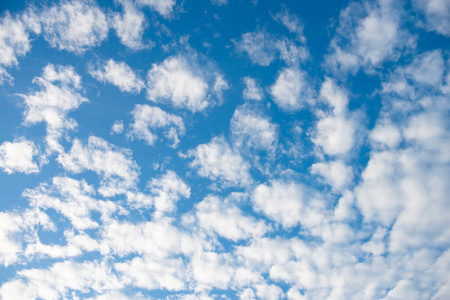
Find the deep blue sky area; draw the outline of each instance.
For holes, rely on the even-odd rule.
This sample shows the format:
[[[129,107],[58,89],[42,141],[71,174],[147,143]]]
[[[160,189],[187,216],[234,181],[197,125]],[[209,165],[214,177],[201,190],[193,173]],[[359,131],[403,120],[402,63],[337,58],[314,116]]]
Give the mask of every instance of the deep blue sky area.
[[[60,0],[56,1],[0,1],[0,299],[392,299],[447,299],[450,292],[450,201],[450,113],[450,1],[431,0],[390,1],[141,0]]]

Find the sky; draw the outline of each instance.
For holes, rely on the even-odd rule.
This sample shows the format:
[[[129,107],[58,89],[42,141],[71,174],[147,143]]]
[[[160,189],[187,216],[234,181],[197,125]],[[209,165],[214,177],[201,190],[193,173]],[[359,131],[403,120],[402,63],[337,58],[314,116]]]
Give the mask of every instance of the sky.
[[[450,31],[450,0],[309,1],[227,0],[74,0],[52,1],[20,0],[0,2],[0,299],[442,299],[448,299],[450,292]]]

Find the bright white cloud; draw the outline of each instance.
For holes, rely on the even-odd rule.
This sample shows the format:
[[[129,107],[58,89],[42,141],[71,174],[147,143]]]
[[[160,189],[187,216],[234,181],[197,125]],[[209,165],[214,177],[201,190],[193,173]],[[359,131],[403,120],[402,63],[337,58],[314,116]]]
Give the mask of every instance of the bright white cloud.
[[[303,107],[303,105],[309,101],[311,97],[310,92],[308,85],[306,81],[306,74],[302,71],[294,67],[282,69],[279,73],[275,83],[270,87],[270,92],[274,101],[280,108],[284,110],[289,111],[297,110]]]
[[[272,181],[270,185],[260,184],[255,190],[252,196],[252,200],[254,205],[255,210],[261,212],[271,219],[287,228],[298,225],[301,220],[301,214],[304,204],[303,196],[304,197],[303,187],[293,182]]]
[[[164,17],[166,18],[170,17],[174,9],[175,3],[176,5],[176,0],[139,0],[135,1],[140,5],[143,6],[147,6],[156,11]]]
[[[140,93],[141,89],[145,86],[144,80],[129,66],[123,62],[117,62],[111,59],[97,67],[90,66],[89,71],[90,75],[94,77],[98,81],[111,83],[119,88],[121,92],[136,93]]]
[[[200,202],[195,205],[196,209],[195,216],[200,227],[208,232],[213,232],[225,238],[236,241],[242,239],[253,237],[259,237],[263,235],[268,231],[268,227],[261,221],[259,221],[250,216],[246,216],[231,200],[224,201],[215,196],[208,196]]]
[[[263,96],[263,92],[261,87],[259,86],[254,78],[248,77],[244,77],[243,80],[246,86],[243,92],[243,95],[244,99],[251,100],[262,100]]]
[[[332,53],[327,58],[327,63],[331,68],[345,72],[355,72],[361,67],[374,68],[386,61],[396,60],[403,49],[415,47],[415,40],[406,30],[401,27],[404,16],[404,12],[399,4],[394,1],[390,1],[380,0],[373,4],[364,6],[360,4],[353,3],[341,12],[340,19],[340,26],[337,31],[337,36],[331,41],[330,46]]]
[[[96,3],[90,0],[77,0],[72,2],[62,1],[61,3],[45,9],[41,16],[41,19],[45,40],[47,40],[52,47],[80,54],[90,48],[100,45],[102,41],[106,39],[109,30],[106,18],[104,14],[96,4]]]
[[[277,126],[273,123],[265,116],[264,116],[256,110],[251,107],[245,106],[241,106],[236,109],[231,120],[230,127],[234,140],[234,145],[238,147],[248,148],[252,148],[256,150],[265,150],[269,152],[272,152],[276,150],[277,142],[278,139]]]
[[[18,260],[18,253],[22,251],[22,246],[20,242],[15,238],[22,228],[22,220],[21,216],[15,214],[0,212],[0,241],[2,245],[0,248],[0,264],[7,266],[14,263]]]
[[[27,26],[17,17],[12,17],[10,13],[6,12],[0,20],[0,84],[2,84],[5,79],[10,80],[11,78],[3,67],[18,66],[18,56],[24,56],[31,48]]]
[[[289,64],[293,64],[308,58],[308,52],[305,47],[298,45],[286,38],[278,38],[264,29],[258,29],[255,31],[242,34],[241,39],[235,43],[236,51],[240,53],[245,52],[248,56],[253,64],[256,64],[262,66],[269,66],[278,56]]]
[[[450,2],[443,0],[416,0],[412,1],[418,10],[425,14],[426,28],[431,31],[435,31],[438,33],[448,37],[450,36]]]
[[[147,25],[144,13],[137,8],[134,3],[128,0],[121,0],[120,3],[123,9],[123,14],[115,13],[113,17],[111,26],[116,30],[116,33],[120,40],[122,44],[135,51],[144,49],[149,46],[143,44],[142,39],[145,30]]]
[[[190,187],[173,171],[168,171],[159,178],[155,178],[148,182],[147,187],[150,191],[152,195],[129,195],[128,200],[134,207],[141,208],[148,208],[153,206],[157,212],[170,212],[176,210],[176,202],[182,198],[186,199],[190,197]]]
[[[103,196],[112,196],[125,193],[128,189],[133,189],[138,180],[139,169],[137,165],[131,158],[131,151],[127,149],[121,149],[114,146],[102,139],[91,135],[88,140],[87,145],[83,145],[80,140],[76,139],[73,142],[72,147],[68,153],[61,153],[58,157],[58,162],[67,170],[76,173],[84,172],[86,170],[92,171],[101,176],[101,181],[99,191]]]
[[[154,64],[148,73],[147,82],[147,96],[149,100],[158,103],[169,103],[176,107],[186,108],[194,112],[201,111],[214,104],[214,97],[218,97],[224,87],[224,82],[221,76],[207,69],[209,67],[201,66],[195,61],[196,57],[187,58],[180,55],[167,58],[160,65]],[[216,86],[218,78],[220,83]]]
[[[15,172],[19,172],[28,174],[40,172],[38,166],[34,160],[38,153],[38,151],[35,146],[33,142],[23,139],[21,140],[16,140],[13,142],[5,142],[0,145],[0,169],[3,169],[6,173],[11,174]]]
[[[123,121],[119,120],[116,120],[111,127],[111,129],[110,133],[113,134],[122,134],[124,132],[124,128]]]
[[[179,137],[185,134],[185,126],[182,118],[173,114],[167,113],[158,107],[146,105],[137,105],[131,113],[133,115],[134,121],[130,125],[130,136],[136,138],[144,140],[149,145],[153,145],[158,137],[150,130],[164,129],[163,134],[171,143],[171,147],[176,148],[180,142]]]
[[[41,90],[27,95],[20,95],[24,100],[26,107],[24,114],[24,125],[30,125],[42,122],[46,123],[47,133],[46,141],[50,150],[63,151],[58,141],[60,137],[65,130],[72,130],[76,128],[77,124],[75,120],[68,117],[69,112],[78,108],[84,102],[88,102],[88,100],[80,95],[77,90],[81,88],[81,79],[71,66],[56,66],[49,64],[44,68],[42,77],[35,77],[33,82],[37,84]]]
[[[353,171],[351,167],[345,165],[344,161],[338,160],[336,161],[326,162],[320,163],[316,163],[311,166],[311,173],[320,175],[324,178],[326,182],[332,186],[335,191],[340,191],[348,186],[351,182],[353,178]]]
[[[209,178],[213,180],[221,180],[227,185],[245,186],[251,182],[251,178],[249,172],[249,167],[248,163],[244,161],[240,154],[231,148],[224,138],[220,137],[216,137],[212,139],[210,143],[198,145],[195,149],[188,151],[188,156],[195,159],[190,163],[190,167],[198,169],[198,175]]]

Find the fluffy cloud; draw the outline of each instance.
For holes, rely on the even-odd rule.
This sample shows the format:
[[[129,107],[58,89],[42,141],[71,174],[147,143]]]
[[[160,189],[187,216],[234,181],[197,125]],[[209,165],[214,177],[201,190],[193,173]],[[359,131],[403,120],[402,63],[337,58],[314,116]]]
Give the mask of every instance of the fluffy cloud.
[[[39,153],[35,146],[33,142],[24,139],[22,140],[17,140],[13,142],[5,142],[0,145],[0,168],[4,170],[6,173],[11,174],[15,172],[20,172],[28,174],[40,172],[38,166],[34,160],[34,157]]]
[[[293,182],[289,183],[285,183],[281,181],[273,181],[270,185],[260,184],[255,190],[252,196],[252,202],[253,200],[255,210],[264,213],[269,218],[282,225],[287,228],[298,225],[301,220],[301,214],[304,203],[303,197],[304,193],[302,187]]]
[[[246,86],[243,92],[243,95],[244,99],[251,100],[261,100],[263,97],[263,92],[261,88],[257,83],[255,79],[250,77],[244,77],[243,80]]]
[[[264,116],[256,110],[248,106],[241,106],[236,109],[230,123],[230,127],[234,141],[234,145],[238,147],[249,148],[257,150],[264,150],[270,152],[274,152],[276,149],[278,137],[277,126],[271,122],[268,118]]]
[[[401,27],[402,21],[404,17],[404,12],[401,6],[396,1],[386,1],[382,0],[369,5],[364,5],[353,3],[341,12],[340,19],[340,26],[337,30],[337,36],[331,41],[330,46],[331,53],[327,58],[327,63],[333,70],[340,70],[344,72],[355,72],[361,67],[365,67],[370,70],[386,61],[397,59],[399,54],[404,48],[415,47],[415,40],[406,30]]]
[[[198,169],[199,175],[214,180],[221,180],[227,185],[245,186],[251,182],[251,178],[249,172],[249,165],[244,160],[239,153],[232,149],[226,141],[221,137],[212,138],[211,143],[198,145],[195,149],[188,151],[188,156],[195,159],[190,163],[190,167]]]
[[[165,60],[159,65],[154,64],[148,73],[147,82],[147,95],[148,99],[154,102],[169,103],[176,107],[181,107],[186,108],[194,112],[201,111],[215,103],[214,98],[220,100],[221,93],[227,86],[222,76],[212,70],[207,66],[201,66],[196,59],[196,55],[192,54],[190,58],[185,57],[181,55],[170,57]]]
[[[132,137],[145,140],[148,145],[153,145],[158,137],[149,129],[155,130],[158,129],[164,129],[164,134],[167,139],[172,142],[171,147],[176,148],[180,142],[179,137],[185,133],[185,126],[182,118],[173,114],[168,113],[157,107],[145,105],[137,105],[131,113],[133,115],[134,121],[130,126],[129,134]]]
[[[292,14],[285,7],[281,12],[277,13],[274,17],[275,20],[279,22],[286,27],[289,31],[290,32],[296,34],[296,39],[302,42],[306,42],[306,39],[303,33],[303,25],[301,21],[296,15]]]
[[[246,216],[230,199],[224,201],[215,196],[209,196],[195,205],[196,209],[195,216],[200,227],[209,232],[214,232],[220,236],[235,241],[252,237],[259,237],[263,235],[268,231],[268,227],[261,221],[258,221],[254,218],[250,216]]]
[[[123,10],[123,14],[115,13],[112,19],[112,26],[115,30],[122,44],[135,51],[140,50],[147,47],[142,42],[142,36],[146,27],[145,15],[136,7],[134,3],[128,0],[120,0]]]
[[[18,56],[24,56],[31,48],[27,24],[23,22],[19,17],[12,17],[10,13],[6,12],[0,20],[0,84],[2,84],[5,79],[10,81],[11,77],[3,67],[18,66]],[[37,26],[36,31],[40,32],[40,26]]]
[[[73,141],[72,147],[68,153],[61,153],[58,157],[59,163],[67,170],[75,173],[79,173],[88,170],[92,171],[101,176],[101,182],[99,192],[105,196],[112,196],[125,193],[128,189],[133,189],[138,180],[139,169],[137,165],[131,158],[131,151],[127,149],[121,149],[114,146],[102,139],[94,136],[90,136],[85,147],[78,138]]]
[[[65,130],[71,130],[75,129],[77,125],[76,121],[67,116],[69,112],[78,108],[84,102],[89,101],[77,92],[81,87],[81,79],[72,66],[56,66],[49,64],[44,68],[42,77],[37,77],[33,80],[42,90],[26,95],[20,95],[24,100],[26,107],[24,114],[24,125],[30,125],[42,122],[46,123],[47,133],[46,139],[49,149],[61,152],[62,148],[59,144],[58,140]]]
[[[137,0],[137,3],[142,6],[147,6],[156,11],[164,17],[167,18],[172,14],[174,7],[176,3],[176,0]]]
[[[107,38],[108,30],[108,24],[105,16],[95,2],[88,0],[77,0],[72,2],[62,1],[61,3],[45,9],[41,16],[41,20],[44,33],[44,38],[49,42],[52,47],[80,54],[90,48],[100,45],[102,41]]]
[[[425,14],[426,28],[431,31],[435,31],[438,33],[448,37],[450,36],[450,5],[447,1],[431,0],[417,0],[412,1],[419,11]]]
[[[316,130],[312,140],[316,145],[320,146],[325,153],[331,155],[343,155],[349,152],[355,144],[355,138],[358,122],[357,115],[349,113],[347,108],[348,102],[348,96],[345,90],[338,87],[335,82],[328,78],[327,77],[321,87],[320,94],[321,98],[332,108],[332,112],[326,111],[318,111],[319,119],[316,125]]]
[[[286,38],[281,38],[279,39],[264,29],[262,30],[258,29],[255,31],[242,34],[241,39],[235,43],[236,51],[240,53],[245,52],[248,56],[253,64],[256,64],[262,66],[269,66],[278,56],[289,64],[296,63],[305,59],[308,57],[308,51],[302,46],[298,45]]]
[[[145,82],[141,78],[130,66],[123,62],[117,62],[111,59],[97,67],[90,66],[89,71],[90,75],[99,81],[103,82],[107,82],[117,86],[122,92],[135,93],[140,93],[141,89],[145,86]]]
[[[333,161],[320,163],[316,163],[311,166],[311,174],[317,174],[323,177],[327,183],[331,185],[333,189],[339,191],[347,187],[351,182],[353,178],[353,171],[351,167],[345,165],[345,164],[342,160]]]
[[[21,216],[15,214],[0,212],[0,241],[3,246],[0,249],[0,264],[7,266],[17,261],[18,259],[18,253],[22,250],[22,246],[19,241],[14,238],[21,230],[21,226],[23,222]]]
[[[302,71],[295,67],[281,69],[279,73],[275,83],[270,87],[270,92],[275,103],[279,106],[284,110],[289,111],[297,110],[303,107],[303,105],[309,101],[311,97],[310,91],[306,79],[306,74]]]

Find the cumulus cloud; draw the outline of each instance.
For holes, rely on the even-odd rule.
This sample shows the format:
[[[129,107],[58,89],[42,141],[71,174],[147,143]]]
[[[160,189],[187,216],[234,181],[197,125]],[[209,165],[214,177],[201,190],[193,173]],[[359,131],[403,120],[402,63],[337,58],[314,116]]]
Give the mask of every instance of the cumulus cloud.
[[[243,95],[244,99],[251,100],[262,100],[263,96],[263,92],[261,87],[258,84],[254,78],[248,77],[244,77],[243,80],[245,84],[245,88],[243,92]]]
[[[164,129],[163,135],[171,142],[171,147],[176,148],[180,142],[179,137],[185,134],[185,126],[182,118],[173,114],[167,113],[158,107],[146,105],[137,105],[131,113],[133,116],[134,121],[130,125],[129,135],[134,138],[142,139],[149,145],[153,145],[157,139],[157,136],[150,130]]]
[[[0,85],[5,80],[11,81],[12,79],[4,67],[18,66],[18,57],[26,55],[26,53],[30,51],[31,47],[29,35],[29,29],[26,23],[25,23],[17,16],[14,17],[7,11],[0,20]],[[37,34],[40,30],[39,24],[36,29]]]
[[[317,122],[315,132],[313,136],[313,141],[316,145],[320,146],[324,153],[331,155],[343,155],[347,153],[351,150],[355,143],[358,120],[357,115],[349,113],[347,108],[348,102],[348,96],[345,90],[337,86],[330,78],[326,78],[321,88],[320,93],[321,98],[327,103],[328,107],[332,108],[332,111],[318,111],[319,119]]]
[[[298,110],[303,107],[303,105],[309,101],[311,97],[311,93],[307,82],[306,75],[303,71],[295,67],[291,67],[289,68],[285,68],[280,71],[274,84],[270,88],[270,93],[275,103],[283,110],[290,111]]]
[[[430,31],[434,31],[447,37],[450,37],[450,5],[447,1],[431,0],[414,0],[413,3],[417,9],[425,15],[425,23],[426,29]]]
[[[77,92],[81,87],[81,79],[72,66],[56,66],[49,64],[44,68],[42,77],[36,77],[32,80],[40,87],[40,91],[31,93],[26,95],[18,95],[23,98],[26,109],[24,113],[24,124],[27,126],[42,122],[46,123],[47,133],[46,141],[50,150],[63,151],[58,140],[65,130],[74,130],[77,125],[76,121],[68,116],[69,112],[78,108],[83,103],[89,101]]]
[[[257,187],[252,195],[252,199],[255,210],[261,212],[271,219],[287,228],[298,225],[301,220],[301,213],[304,205],[303,194],[304,196],[303,188],[299,185],[293,182],[274,181],[270,185],[262,184]]]
[[[138,9],[134,3],[128,0],[121,0],[120,3],[123,9],[123,14],[114,13],[111,26],[116,30],[116,33],[120,40],[122,44],[126,46],[130,49],[135,51],[144,49],[149,45],[144,45],[142,41],[142,37],[147,26],[147,25],[144,13]]]
[[[306,39],[303,33],[303,25],[301,20],[296,15],[292,14],[289,10],[284,7],[284,8],[281,12],[277,13],[274,17],[274,19],[286,27],[289,31],[290,32],[296,34],[296,39],[304,43],[306,42]]]
[[[195,149],[189,150],[187,155],[194,159],[190,164],[191,167],[197,169],[199,175],[214,180],[220,180],[226,185],[245,186],[251,182],[251,177],[249,173],[249,164],[243,159],[239,153],[232,149],[223,137],[216,137],[211,140],[211,143],[198,145]]]
[[[201,111],[212,105],[220,99],[222,90],[227,88],[226,83],[221,75],[213,71],[207,66],[201,66],[196,59],[196,55],[189,58],[181,55],[169,57],[160,64],[154,64],[148,73],[147,80],[147,96],[149,100],[158,103],[169,103],[176,107],[189,109],[194,112]]]
[[[110,144],[106,141],[100,138],[94,136],[90,136],[85,146],[79,139],[75,139],[69,152],[60,154],[57,159],[60,164],[67,170],[74,173],[79,173],[87,170],[95,172],[101,177],[101,181],[99,191],[103,196],[112,196],[125,193],[130,189],[133,189],[138,180],[139,169],[136,163],[131,159],[131,150],[118,148]]]
[[[89,49],[100,45],[102,41],[107,38],[108,30],[108,24],[105,16],[96,3],[90,0],[78,0],[70,2],[63,1],[44,10],[41,16],[41,20],[45,39],[51,46],[60,50],[64,50],[78,54],[82,53]]]
[[[278,56],[288,63],[293,64],[302,61],[308,57],[308,52],[306,48],[293,42],[286,38],[278,38],[264,29],[258,29],[253,32],[249,32],[242,34],[241,39],[234,44],[237,52],[241,53],[245,52],[248,56],[253,64],[256,64],[262,66],[269,66]]]
[[[162,16],[166,18],[170,17],[173,12],[174,7],[176,3],[176,0],[137,0],[137,3],[142,6],[147,6],[156,11]]]
[[[364,5],[353,3],[341,12],[340,17],[340,25],[337,31],[337,36],[330,42],[330,49],[331,53],[326,59],[326,63],[331,69],[355,73],[360,67],[364,67],[369,70],[378,67],[386,61],[395,61],[401,52],[406,48],[415,48],[415,41],[412,35],[401,26],[405,14],[401,6],[394,1],[386,1],[382,0],[369,5]]]
[[[21,140],[16,140],[13,142],[3,142],[0,146],[0,169],[3,169],[6,173],[11,174],[17,172],[25,173],[26,174],[35,173],[39,172],[39,168],[34,159],[37,156],[38,152],[33,142],[23,139]]]
[[[90,75],[94,77],[98,81],[111,83],[119,88],[121,92],[136,93],[140,93],[141,89],[145,86],[144,80],[129,66],[124,62],[117,62],[111,59],[99,65],[98,67],[90,66],[89,71]]]
[[[195,205],[196,209],[195,216],[200,227],[209,232],[213,232],[225,238],[235,241],[242,239],[254,237],[259,237],[263,235],[268,231],[268,227],[261,221],[259,221],[253,217],[245,215],[242,210],[235,206],[236,204],[228,199],[228,201],[224,201],[215,196],[208,196],[200,202]]]
[[[333,161],[326,162],[316,163],[311,166],[311,173],[316,174],[322,176],[329,185],[331,185],[334,190],[340,191],[348,186],[351,182],[353,178],[353,172],[352,168],[348,166],[341,160]]]
[[[233,137],[235,146],[239,148],[247,148],[257,150],[264,150],[272,153],[276,150],[278,137],[277,126],[267,117],[253,108],[248,106],[240,106],[235,111],[230,123],[230,127]]]

